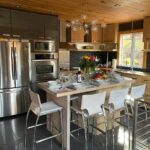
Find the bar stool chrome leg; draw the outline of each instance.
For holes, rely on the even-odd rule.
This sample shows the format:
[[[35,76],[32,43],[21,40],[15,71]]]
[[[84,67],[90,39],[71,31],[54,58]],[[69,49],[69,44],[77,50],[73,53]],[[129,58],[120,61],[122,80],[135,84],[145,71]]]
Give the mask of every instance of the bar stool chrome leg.
[[[77,114],[77,124],[79,128],[79,114]],[[79,135],[79,129],[78,131],[78,137]]]
[[[92,126],[92,132],[91,130],[92,134],[92,150],[94,150],[94,128]],[[93,126],[95,126],[95,121],[93,116],[92,121]]]
[[[85,149],[87,150],[88,149],[88,145],[87,132],[86,120],[83,112],[82,114],[83,126],[84,130],[85,142]]]
[[[27,114],[26,119],[25,132],[25,141],[24,146],[25,144],[25,150],[26,150],[27,146],[27,139],[26,138],[27,134],[28,122],[29,115],[30,111],[30,109],[29,107]]]
[[[60,115],[61,127],[61,136],[62,146],[62,150],[64,149],[64,144],[63,146],[64,141],[63,136],[64,133],[63,128],[63,113],[64,112],[60,111]]]
[[[50,114],[50,130],[52,134],[53,132],[53,116],[54,115]],[[51,150],[53,147],[53,143],[51,138]]]
[[[36,132],[37,124],[39,120],[39,116],[40,117],[38,114],[36,121],[34,129],[33,140],[33,150],[35,150],[35,142],[36,142],[35,138]]]

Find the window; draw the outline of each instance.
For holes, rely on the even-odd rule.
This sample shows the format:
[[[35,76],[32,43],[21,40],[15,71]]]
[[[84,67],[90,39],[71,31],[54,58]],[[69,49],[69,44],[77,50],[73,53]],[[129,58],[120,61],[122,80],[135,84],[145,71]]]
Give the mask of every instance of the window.
[[[134,32],[136,33],[132,33],[120,34],[120,46],[119,61],[119,65],[122,66],[130,67],[141,68],[143,67],[143,58],[144,54],[142,50],[144,49],[143,36],[143,32]]]

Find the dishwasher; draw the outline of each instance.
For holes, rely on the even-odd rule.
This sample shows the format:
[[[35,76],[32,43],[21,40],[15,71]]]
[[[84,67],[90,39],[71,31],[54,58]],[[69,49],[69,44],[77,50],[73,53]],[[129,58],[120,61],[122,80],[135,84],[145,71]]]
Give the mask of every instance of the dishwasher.
[[[133,122],[132,139],[132,150],[150,150],[150,101],[149,102],[147,101],[143,101],[143,99],[138,99],[134,101],[134,109]],[[142,108],[144,107],[139,107],[140,104],[145,105],[146,105],[146,109]],[[148,99],[150,100],[150,96],[145,98],[148,100]]]

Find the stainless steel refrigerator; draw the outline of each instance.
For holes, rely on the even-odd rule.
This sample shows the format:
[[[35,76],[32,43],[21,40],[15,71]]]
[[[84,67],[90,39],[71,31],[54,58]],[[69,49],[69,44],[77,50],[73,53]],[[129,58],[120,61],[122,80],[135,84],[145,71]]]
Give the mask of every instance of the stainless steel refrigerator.
[[[5,39],[1,40],[0,41],[0,118],[8,116],[10,116],[26,112],[28,108],[30,102],[29,97],[29,65],[30,49],[30,45],[28,41],[26,40],[17,40],[11,39],[3,40]]]

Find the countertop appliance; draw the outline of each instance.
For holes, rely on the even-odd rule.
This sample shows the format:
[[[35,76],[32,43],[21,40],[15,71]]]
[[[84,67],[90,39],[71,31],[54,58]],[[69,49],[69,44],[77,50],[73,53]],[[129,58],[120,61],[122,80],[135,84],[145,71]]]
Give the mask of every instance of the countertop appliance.
[[[0,118],[3,117],[10,116],[26,112],[28,108],[30,103],[29,96],[29,65],[30,49],[30,45],[29,41],[25,40],[9,39],[3,39],[1,40],[0,41]]]
[[[32,48],[32,52],[36,52],[34,53],[38,52],[46,53],[50,52],[48,53],[52,52],[56,52],[55,41],[53,40],[35,40],[31,41],[32,45],[31,43]]]

